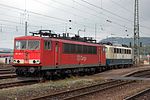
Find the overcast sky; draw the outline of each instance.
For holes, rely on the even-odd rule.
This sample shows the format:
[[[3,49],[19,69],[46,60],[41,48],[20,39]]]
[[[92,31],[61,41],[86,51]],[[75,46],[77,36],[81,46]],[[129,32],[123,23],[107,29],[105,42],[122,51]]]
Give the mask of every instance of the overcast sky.
[[[0,48],[13,48],[13,43],[14,37],[21,36],[25,35],[24,28],[24,22],[26,21],[28,22],[28,35],[32,35],[29,32],[34,31],[36,31],[40,29],[50,29],[55,31],[56,33],[61,34],[66,31],[71,33],[72,35],[76,34],[79,29],[83,30],[84,28],[87,32],[80,32],[80,35],[83,36],[96,38],[98,41],[105,38],[110,37],[127,37],[132,38],[133,36],[133,29],[134,7],[134,0],[0,0],[0,35],[1,33],[0,40]],[[150,7],[150,0],[139,0],[140,6],[139,11],[140,9],[140,36],[145,37],[149,37],[150,25],[150,15],[149,11]],[[71,22],[68,21],[71,20]],[[71,29],[68,28],[71,27]]]

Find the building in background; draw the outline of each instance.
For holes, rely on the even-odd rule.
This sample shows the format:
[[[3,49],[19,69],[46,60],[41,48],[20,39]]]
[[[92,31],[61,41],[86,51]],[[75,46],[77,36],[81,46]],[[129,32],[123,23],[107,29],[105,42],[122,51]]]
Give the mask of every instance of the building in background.
[[[11,64],[11,63],[13,60],[13,54],[11,49],[4,49],[0,48],[0,64]]]

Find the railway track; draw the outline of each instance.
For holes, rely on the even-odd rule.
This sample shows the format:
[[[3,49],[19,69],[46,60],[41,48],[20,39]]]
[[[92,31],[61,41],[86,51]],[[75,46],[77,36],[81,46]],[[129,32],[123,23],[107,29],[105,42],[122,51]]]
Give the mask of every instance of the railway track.
[[[139,71],[134,73],[127,76],[125,77],[131,77],[129,76],[134,77],[142,77],[149,78],[150,76],[150,70],[141,70],[143,71]]]
[[[41,97],[33,98],[33,100],[65,100],[76,99],[82,96],[83,96],[94,93],[101,91],[109,90],[110,89],[124,85],[129,84],[136,82],[137,82],[139,81],[131,80],[113,80],[111,81],[106,83],[100,84],[95,84],[90,86],[78,88],[76,89],[64,91],[58,92],[54,94],[42,96]],[[133,73],[133,77],[146,77],[146,78],[150,77],[150,73],[149,73],[150,71],[148,70],[144,71],[138,72],[134,74]],[[132,76],[131,74],[130,76]]]
[[[34,84],[38,82],[38,80],[26,80],[24,81],[18,81],[14,82],[4,83],[0,84],[0,89],[14,87],[27,85],[31,85]]]
[[[115,80],[108,82],[99,84],[95,84],[90,86],[83,87],[75,89],[64,91],[49,95],[39,97],[31,99],[34,100],[64,100],[75,99],[79,97],[93,93],[99,92],[100,91],[104,91],[108,89],[114,88],[122,85],[129,84],[137,81],[126,81],[116,80],[114,81]]]
[[[14,78],[18,76],[14,73],[15,74],[4,74],[0,75],[0,79],[3,79]]]
[[[11,74],[16,72],[12,69],[0,69],[0,75],[3,74]]]
[[[124,99],[125,100],[149,100],[150,96],[150,88],[149,88],[147,89],[146,89],[142,91],[131,96]]]
[[[12,68],[6,68],[8,69],[4,68],[6,69],[2,68],[4,69],[0,69],[0,79],[14,78],[18,75],[15,74],[15,70]]]

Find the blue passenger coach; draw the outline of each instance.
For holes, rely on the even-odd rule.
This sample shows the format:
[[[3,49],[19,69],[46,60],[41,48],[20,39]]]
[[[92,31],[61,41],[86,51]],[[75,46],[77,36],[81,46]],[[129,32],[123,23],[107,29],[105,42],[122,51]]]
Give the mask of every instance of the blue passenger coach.
[[[133,57],[132,48],[120,46],[109,45],[105,45],[106,49],[106,62],[107,66],[116,66],[116,67],[120,66],[124,67],[125,66],[129,66],[133,65]]]

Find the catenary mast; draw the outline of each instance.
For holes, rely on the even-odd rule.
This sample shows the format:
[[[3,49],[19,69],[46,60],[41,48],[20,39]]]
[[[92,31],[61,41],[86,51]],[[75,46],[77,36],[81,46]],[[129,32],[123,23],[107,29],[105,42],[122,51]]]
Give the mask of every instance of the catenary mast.
[[[134,47],[133,45],[134,49],[134,63],[137,67],[138,66],[140,62],[140,58],[139,45],[139,0],[135,0],[134,14],[134,37],[133,41]]]

